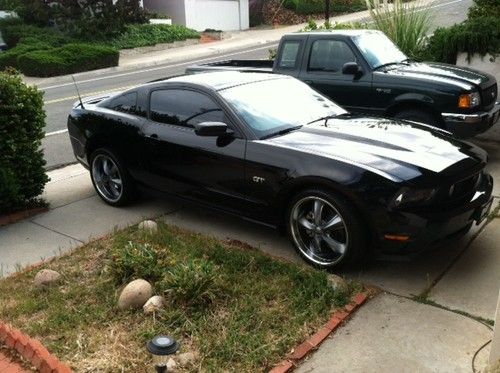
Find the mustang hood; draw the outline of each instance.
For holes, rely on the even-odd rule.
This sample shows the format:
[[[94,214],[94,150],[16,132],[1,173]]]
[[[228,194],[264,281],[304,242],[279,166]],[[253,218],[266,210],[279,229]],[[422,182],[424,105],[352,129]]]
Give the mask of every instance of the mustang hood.
[[[469,143],[453,139],[447,132],[428,126],[411,122],[377,118],[369,118],[351,115],[345,115],[329,120],[326,126],[321,122],[302,127],[301,129],[282,136],[264,140],[271,142],[276,146],[288,147],[300,151],[340,160],[368,169],[383,175],[402,180],[408,180],[423,176],[439,173],[444,177],[453,177],[469,169],[475,169],[486,163],[487,155],[485,151]]]
[[[471,85],[485,87],[491,84],[490,82],[495,79],[492,75],[468,68],[446,64],[434,63],[411,63],[409,64],[401,64],[392,66],[386,70],[386,73],[393,75],[401,75],[407,77],[414,77],[420,79],[426,79],[443,83],[458,85],[463,89],[467,90],[472,88]]]

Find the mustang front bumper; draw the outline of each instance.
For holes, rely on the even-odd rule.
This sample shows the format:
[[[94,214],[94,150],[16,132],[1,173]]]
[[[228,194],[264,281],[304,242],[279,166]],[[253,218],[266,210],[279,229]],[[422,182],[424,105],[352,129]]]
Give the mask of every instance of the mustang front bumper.
[[[466,233],[474,223],[479,224],[487,217],[491,209],[493,200],[492,196],[493,184],[493,178],[485,173],[483,179],[475,194],[468,203],[451,209],[439,209],[442,211],[422,212],[416,212],[393,211],[389,213],[388,223],[384,230],[380,231],[379,244],[380,251],[387,254],[406,254],[422,252],[432,248],[448,240]],[[387,236],[409,236],[407,241],[387,239]]]
[[[467,138],[486,131],[498,121],[500,114],[500,102],[496,102],[492,109],[487,112],[482,112],[471,114],[442,113],[442,117],[446,125],[446,129],[454,134],[458,137]]]

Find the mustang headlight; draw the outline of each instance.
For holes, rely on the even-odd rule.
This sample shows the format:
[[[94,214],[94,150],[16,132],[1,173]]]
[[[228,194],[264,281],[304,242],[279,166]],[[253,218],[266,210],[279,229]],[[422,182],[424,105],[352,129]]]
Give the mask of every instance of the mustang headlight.
[[[403,188],[398,191],[393,199],[392,203],[394,207],[399,207],[411,205],[423,205],[427,203],[432,200],[436,193],[436,189],[417,189]]]
[[[480,105],[481,101],[480,95],[479,92],[474,92],[467,94],[463,94],[459,96],[458,107],[460,108],[464,108],[466,109],[475,107]]]

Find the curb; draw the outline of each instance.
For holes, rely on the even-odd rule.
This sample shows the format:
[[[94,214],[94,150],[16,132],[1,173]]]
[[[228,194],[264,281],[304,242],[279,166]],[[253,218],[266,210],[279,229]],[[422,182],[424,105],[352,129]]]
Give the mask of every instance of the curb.
[[[364,303],[369,299],[371,293],[369,290],[364,292],[359,293],[352,297],[350,303],[343,308],[335,312],[324,326],[303,343],[296,347],[294,349],[287,359],[279,363],[268,372],[271,373],[285,373],[289,372],[295,368],[300,360],[319,347],[322,342],[332,333]]]
[[[17,351],[22,357],[28,361],[42,373],[72,373],[73,371],[66,365],[59,360],[53,355],[37,340],[24,335],[23,333],[7,324],[0,321],[0,342],[2,342],[9,348]]]

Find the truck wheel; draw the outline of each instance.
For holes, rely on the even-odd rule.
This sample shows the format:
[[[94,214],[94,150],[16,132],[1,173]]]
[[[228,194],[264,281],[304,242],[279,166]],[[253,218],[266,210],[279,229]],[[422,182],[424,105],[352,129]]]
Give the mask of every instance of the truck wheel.
[[[439,121],[434,114],[422,110],[414,109],[409,109],[407,110],[403,110],[395,114],[393,118],[418,122],[430,125],[437,127],[442,127]]]
[[[136,190],[134,181],[128,173],[123,164],[120,158],[111,151],[107,149],[101,148],[92,153],[90,159],[90,169],[91,179],[97,193],[102,200],[108,204],[114,206],[123,206],[132,200],[136,195]]]
[[[354,207],[345,199],[324,190],[310,189],[297,194],[291,201],[286,217],[286,224],[289,237],[298,253],[310,264],[316,267],[329,269],[350,266],[360,263],[364,258],[367,251],[367,237],[366,226],[359,217]]]

